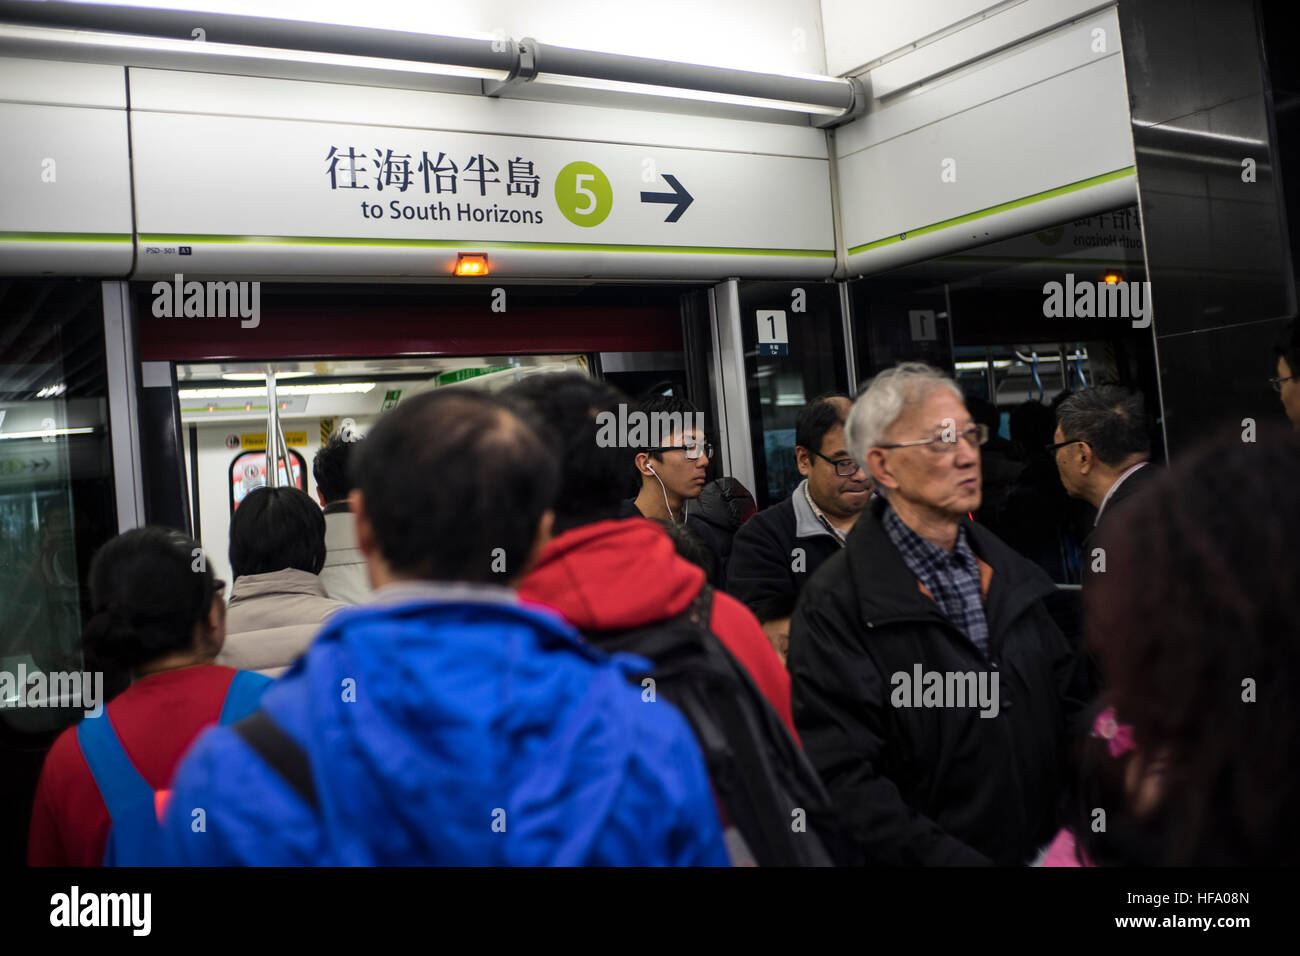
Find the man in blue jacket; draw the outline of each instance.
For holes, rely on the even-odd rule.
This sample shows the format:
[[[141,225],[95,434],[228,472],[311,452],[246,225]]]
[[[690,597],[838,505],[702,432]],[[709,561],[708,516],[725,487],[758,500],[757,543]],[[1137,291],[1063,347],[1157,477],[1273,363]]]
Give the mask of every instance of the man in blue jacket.
[[[512,589],[549,536],[557,465],[536,434],[499,403],[480,393],[453,389],[419,395],[381,417],[354,456],[351,504],[375,595],[372,603],[334,615],[304,656],[267,693],[253,718],[204,734],[178,771],[164,826],[164,860],[181,865],[406,864],[491,865],[726,865],[728,861],[702,758],[684,718],[634,680],[650,666],[639,658],[607,655],[585,644],[567,624],[548,610],[521,604]]]

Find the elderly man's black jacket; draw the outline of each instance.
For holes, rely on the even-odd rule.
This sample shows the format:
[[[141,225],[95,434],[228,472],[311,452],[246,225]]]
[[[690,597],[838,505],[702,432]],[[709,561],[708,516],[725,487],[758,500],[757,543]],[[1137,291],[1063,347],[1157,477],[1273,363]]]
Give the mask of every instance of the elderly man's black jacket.
[[[984,598],[990,638],[988,660],[920,588],[880,522],[886,502],[878,500],[860,517],[841,552],[831,557],[804,588],[792,620],[789,653],[794,718],[802,741],[868,865],[1022,864],[1053,836],[1073,726],[1082,709],[1075,655],[1042,603],[1055,587],[1045,573],[979,525],[964,521],[973,551],[993,570]],[[997,671],[1000,709],[996,717],[980,717],[980,707],[894,707],[892,674],[913,674],[915,665],[934,672]]]

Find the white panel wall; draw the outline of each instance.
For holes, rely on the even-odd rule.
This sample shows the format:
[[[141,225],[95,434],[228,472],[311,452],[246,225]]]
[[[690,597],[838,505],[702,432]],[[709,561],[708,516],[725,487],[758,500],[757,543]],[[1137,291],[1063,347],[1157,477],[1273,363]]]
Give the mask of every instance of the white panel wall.
[[[1039,32],[1107,5],[1094,0],[914,0],[820,0],[827,48],[827,73],[845,76],[877,61],[905,56],[913,58],[912,70],[921,62],[937,72],[988,54]]]
[[[1023,43],[1010,50],[884,102],[878,100],[870,113],[838,131],[836,147],[848,275],[863,274],[937,256],[1136,200],[1130,120],[1116,13],[1113,7]]]
[[[845,75],[864,65],[999,4],[996,0],[924,0],[909,2],[894,0],[820,0],[826,36],[826,54],[828,73]]]
[[[370,0],[220,0],[119,0],[115,5],[204,10],[219,7],[221,12],[347,24],[455,36],[486,38],[497,35],[519,38],[530,36],[545,43],[582,49],[728,67],[787,73],[825,73],[819,0],[659,0],[652,4],[620,0]],[[203,26],[202,14],[196,14],[195,26]]]
[[[122,67],[5,57],[0,59],[0,100],[49,105],[126,109],[125,73]]]
[[[132,255],[129,153],[127,138],[125,71],[120,67],[0,57],[0,139],[5,151],[5,176],[0,181],[0,274],[124,275],[129,269]]]

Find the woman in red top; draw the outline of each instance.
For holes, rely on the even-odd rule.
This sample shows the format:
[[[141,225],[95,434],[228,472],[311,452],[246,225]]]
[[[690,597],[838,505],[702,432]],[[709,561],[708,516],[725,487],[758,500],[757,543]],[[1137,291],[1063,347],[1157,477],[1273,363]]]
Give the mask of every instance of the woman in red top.
[[[236,670],[212,664],[225,639],[224,584],[215,579],[195,541],[172,529],[152,527],[129,531],[105,543],[92,562],[89,576],[93,613],[83,633],[83,647],[95,656],[132,670],[133,683],[106,706],[106,715],[131,764],[152,790],[166,790],[185,751],[204,728],[219,722]],[[103,863],[112,819],[83,751],[76,726],[62,732],[46,757],[35,796],[28,845],[28,864],[46,866],[98,866]]]

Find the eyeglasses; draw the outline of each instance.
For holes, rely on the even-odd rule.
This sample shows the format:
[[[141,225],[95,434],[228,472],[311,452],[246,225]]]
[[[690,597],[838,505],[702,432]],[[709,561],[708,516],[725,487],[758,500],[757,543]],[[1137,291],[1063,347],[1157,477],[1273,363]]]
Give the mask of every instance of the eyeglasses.
[[[1281,393],[1283,384],[1286,382],[1300,379],[1300,375],[1291,375],[1293,376],[1277,377],[1273,377],[1268,380],[1276,392]]]
[[[926,446],[933,454],[945,454],[955,449],[957,437],[963,439],[973,447],[983,446],[988,440],[989,434],[988,426],[983,424],[973,424],[952,437],[953,433],[947,428],[937,428],[933,437],[929,439],[883,444],[876,446],[885,449],[918,446]]]
[[[836,475],[840,477],[850,477],[857,473],[859,466],[857,462],[853,459],[848,457],[836,459],[832,459],[818,452],[813,452],[817,457],[821,458],[831,464],[834,468]]]
[[[1043,446],[1045,451],[1050,455],[1054,455],[1059,448],[1072,444],[1079,443],[1085,444],[1091,446],[1089,441],[1081,439],[1072,439],[1060,442],[1048,444]]]
[[[704,458],[712,458],[714,454],[714,446],[709,442],[687,442],[679,446],[663,446],[652,448],[647,450],[659,452],[678,450],[684,451],[687,459],[696,460],[700,458],[702,453]]]

